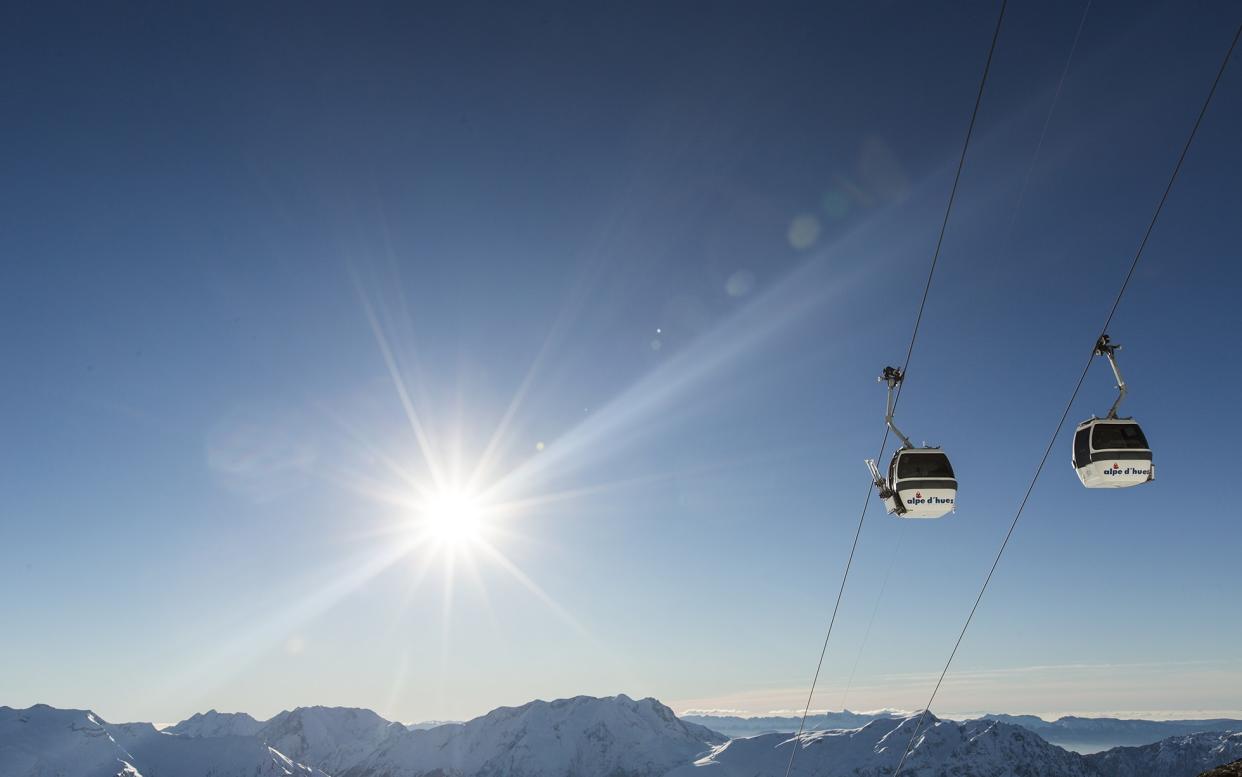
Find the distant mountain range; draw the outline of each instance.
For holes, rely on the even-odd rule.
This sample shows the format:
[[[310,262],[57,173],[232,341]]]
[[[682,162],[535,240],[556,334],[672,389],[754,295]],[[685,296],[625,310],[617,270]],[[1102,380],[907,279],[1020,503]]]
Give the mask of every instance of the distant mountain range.
[[[293,709],[261,722],[243,713],[203,712],[160,732],[148,723],[113,724],[86,710],[68,710],[39,705],[23,710],[0,707],[0,777],[600,777],[782,777],[792,748],[797,748],[792,775],[832,777],[888,777],[905,748],[916,719],[886,715],[841,718],[852,724],[793,736],[780,732],[733,739],[693,720],[681,719],[654,698],[635,700],[623,695],[609,698],[579,697],[499,709],[470,721],[416,729],[388,721],[366,709],[313,707]],[[1191,777],[1242,757],[1242,734],[1224,731],[1181,734],[1149,744],[1084,755],[1059,748],[1025,725],[994,719],[954,722],[930,717],[916,742],[902,777]]]
[[[1066,748],[1086,752],[1102,750],[1121,745],[1146,745],[1164,739],[1209,731],[1242,731],[1242,720],[1234,719],[1172,720],[1157,721],[1136,719],[1065,717],[1049,722],[1034,716],[1013,716],[996,714],[985,716],[991,719],[1016,724],[1036,733],[1048,741]]]
[[[326,777],[322,771],[296,762],[262,742],[257,736],[226,735],[200,738],[160,733],[150,723],[110,724],[88,711],[56,709],[42,704],[21,711],[0,706],[0,777],[191,777]]]
[[[1122,745],[1146,745],[1166,738],[1208,731],[1242,731],[1242,720],[1234,719],[1172,720],[1161,721],[1109,718],[1089,718],[1069,716],[1052,721],[1029,715],[988,714],[982,718],[1018,725],[1039,735],[1048,742],[1076,751],[1087,753]],[[753,736],[771,733],[793,733],[799,730],[800,717],[787,716],[744,717],[720,715],[684,715],[682,719],[707,726],[731,737]],[[902,717],[904,713],[888,710],[871,713],[859,713],[846,710],[808,716],[804,731],[817,731],[838,728],[857,728],[873,721]]]
[[[685,720],[709,727],[731,737],[745,737],[776,733],[796,733],[800,727],[801,717],[783,716],[761,716],[745,717],[729,715],[717,715],[688,714],[680,716]],[[809,715],[804,726],[804,731],[816,731],[840,728],[857,728],[876,720],[903,717],[904,713],[888,710],[872,713],[845,711]]]
[[[901,773],[907,777],[1020,777],[1194,777],[1205,770],[1242,757],[1242,733],[1204,733],[1172,738],[1141,747],[1122,747],[1085,756],[1054,745],[1020,726],[988,719],[954,722],[929,716]],[[780,733],[731,740],[704,757],[669,773],[667,777],[781,777],[790,761],[790,747],[798,750],[789,777],[889,777],[900,761],[918,717],[877,719],[860,728],[819,731],[794,737]]]

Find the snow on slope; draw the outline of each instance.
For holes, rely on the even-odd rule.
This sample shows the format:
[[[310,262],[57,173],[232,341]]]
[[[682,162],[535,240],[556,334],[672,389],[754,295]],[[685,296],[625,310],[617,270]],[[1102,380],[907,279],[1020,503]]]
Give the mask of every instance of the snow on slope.
[[[253,737],[239,736],[203,737],[193,738],[155,732],[149,735],[130,739],[117,737],[134,756],[134,762],[144,777],[295,777],[327,777],[322,771],[298,763]]]
[[[908,718],[875,720],[860,728],[812,732],[795,738],[782,733],[732,740],[694,763],[669,772],[667,777],[780,777],[785,774],[791,747],[799,747],[790,777],[888,777],[897,766],[917,722],[917,715]],[[907,777],[930,777],[947,774],[956,777],[1012,777],[1034,775],[1045,777],[1096,777],[1094,770],[1079,756],[1052,745],[1020,727],[992,721],[972,721],[965,723],[942,721],[929,715],[902,772]]]
[[[1096,752],[1122,745],[1146,745],[1166,738],[1194,733],[1242,730],[1242,721],[1229,718],[1169,720],[1124,719],[1103,717],[1091,718],[1066,716],[1050,722],[1034,715],[987,714],[979,717],[1020,726],[1034,732],[1050,743],[1082,753]],[[764,716],[744,717],[720,714],[683,714],[681,719],[701,724],[732,737],[746,737],[769,733],[793,733],[799,730],[800,716]],[[845,711],[810,715],[807,719],[805,730],[812,731],[839,728],[857,728],[877,719],[902,717],[905,713],[888,710],[866,713]]]
[[[256,734],[264,724],[245,713],[220,713],[213,709],[205,713],[196,713],[191,717],[173,726],[163,729],[163,732],[192,737],[204,737],[234,735],[247,736]]]
[[[906,746],[916,718],[875,720],[860,728],[810,732],[796,738],[780,733],[730,740],[711,730],[679,719],[657,700],[580,697],[499,709],[469,722],[415,731],[366,711],[340,708],[302,708],[276,716],[254,735],[191,736],[161,732],[148,723],[110,724],[86,710],[57,710],[42,704],[23,711],[0,706],[0,777],[327,777],[325,771],[340,777],[663,777],[782,777],[792,749],[798,747],[792,774],[798,777],[889,777]],[[1173,737],[1142,747],[1124,747],[1086,756],[1061,749],[1022,727],[987,719],[958,723],[929,716],[902,777],[1193,777],[1209,768],[1242,758],[1242,733],[1207,733]],[[265,735],[300,754],[295,758],[270,744]]]
[[[388,721],[368,709],[315,706],[282,712],[263,724],[257,735],[261,740],[299,763],[311,764],[327,773],[335,775],[345,771],[375,751],[392,731],[406,731],[405,727]]]
[[[111,777],[133,772],[133,757],[113,739],[100,720],[88,711],[55,709],[46,705],[37,705],[23,710],[0,706],[0,776],[12,777]]]
[[[1155,774],[1161,777],[1191,777],[1211,768],[1242,758],[1242,732],[1216,732],[1173,737],[1140,747],[1121,747],[1087,756],[1086,760],[1092,763],[1103,777],[1148,777]]]
[[[161,733],[148,723],[110,724],[86,710],[57,710],[43,704],[22,711],[0,706],[0,777],[209,777],[326,777],[323,772],[297,763],[253,737],[231,736],[197,738]]]
[[[549,702],[539,700],[517,708],[500,708],[472,721],[424,730],[394,732],[376,753],[345,773],[349,777],[413,777],[437,775],[460,775],[471,777],[657,777],[706,753],[712,745],[724,742],[724,737],[703,727],[679,720],[669,708],[652,699],[633,700],[623,695],[610,698],[577,697]]]
[[[426,721],[421,721],[413,723],[405,724],[405,727],[410,730],[420,730],[434,728],[444,725],[456,724],[463,722],[459,720],[430,720]]]

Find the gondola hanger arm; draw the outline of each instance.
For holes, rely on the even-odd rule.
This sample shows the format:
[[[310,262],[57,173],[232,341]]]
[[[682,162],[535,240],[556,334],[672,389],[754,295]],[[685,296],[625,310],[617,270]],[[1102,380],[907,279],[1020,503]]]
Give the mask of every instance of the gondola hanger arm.
[[[1096,344],[1095,355],[1104,355],[1107,359],[1114,374],[1119,395],[1109,410],[1107,418],[1116,420],[1119,406],[1126,396],[1127,392],[1127,386],[1120,372],[1114,353],[1122,347],[1118,344],[1113,344],[1107,334],[1102,334]]]
[[[904,372],[899,368],[886,366],[881,376],[876,381],[887,383],[888,389],[885,422],[889,429],[901,440],[904,447],[909,448],[913,447],[909,438],[896,427],[893,419],[895,411],[895,391],[904,379]]]

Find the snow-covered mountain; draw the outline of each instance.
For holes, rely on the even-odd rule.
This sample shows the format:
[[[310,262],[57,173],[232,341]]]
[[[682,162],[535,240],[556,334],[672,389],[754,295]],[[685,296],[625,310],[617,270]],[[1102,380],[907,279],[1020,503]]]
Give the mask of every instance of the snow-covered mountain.
[[[953,722],[929,715],[902,772],[909,777],[949,775],[956,777],[1018,777],[1023,774],[1044,777],[1194,777],[1204,770],[1242,757],[1242,733],[1204,733],[1171,738],[1140,747],[1122,747],[1086,756],[1055,746],[1023,727],[989,719]],[[667,777],[779,777],[785,773],[792,747],[798,747],[791,775],[830,777],[889,777],[906,747],[918,716],[895,720],[875,720],[860,728],[807,733],[798,738],[779,733],[729,741],[693,764],[671,771]]]
[[[296,709],[282,712],[263,724],[256,734],[262,741],[298,762],[310,764],[330,774],[342,773],[376,751],[391,731],[406,731],[405,726],[387,721],[374,712],[366,709],[316,706]]]
[[[1138,747],[1121,747],[1086,757],[1097,769],[1102,777],[1148,777],[1156,774],[1162,777],[1192,777],[1212,768],[1242,758],[1242,732],[1229,733],[1200,733],[1169,738],[1156,743]]]
[[[1242,720],[1224,718],[1191,720],[1162,720],[1158,721],[1137,719],[1091,718],[1068,716],[1050,722],[1031,715],[989,715],[983,717],[1022,726],[1038,734],[1048,741],[1066,748],[1086,753],[1104,750],[1122,745],[1146,745],[1171,737],[1203,732],[1234,731],[1242,730]]]
[[[41,704],[22,711],[0,706],[0,777],[593,777],[783,777],[791,752],[797,752],[791,775],[823,777],[889,777],[906,746],[917,718],[880,718],[857,727],[808,732],[799,737],[778,733],[729,740],[711,729],[680,719],[655,699],[634,700],[624,695],[610,698],[579,697],[499,709],[471,721],[418,730],[387,721],[367,709],[308,707],[280,713],[250,735],[215,732],[252,728],[255,721],[244,715],[200,714],[164,732],[147,723],[111,724],[87,710],[59,710]],[[1022,726],[990,719],[955,722],[928,716],[902,777],[1190,777],[1242,757],[1242,732],[1193,734],[1168,738],[1153,744],[1085,755],[1062,749]]]
[[[300,763],[251,736],[188,737],[158,732],[149,724],[128,724],[120,730],[109,726],[113,736],[134,758],[132,762],[142,777],[295,777],[327,777],[323,771]]]
[[[614,777],[659,777],[680,764],[689,763],[726,739],[722,735],[698,725],[680,720],[670,709],[652,698],[637,700],[622,695],[610,698],[577,697],[549,702],[537,701],[515,708],[500,708],[466,723],[395,733],[373,755],[346,772],[345,777],[427,777],[445,775],[469,777],[587,777],[596,775]]]
[[[45,704],[21,710],[0,706],[0,775],[7,777],[109,777],[135,773],[132,762],[135,758],[116,742],[98,718],[88,711],[55,709]]]
[[[1167,720],[1158,721],[1137,719],[1065,717],[1050,721],[1031,715],[989,714],[981,717],[1021,726],[1040,735],[1046,741],[1077,752],[1092,753],[1123,745],[1145,745],[1170,737],[1202,732],[1231,731],[1242,730],[1242,720],[1231,719]],[[685,720],[695,722],[732,737],[754,736],[767,733],[793,733],[799,730],[800,716],[774,716],[746,717],[710,714],[688,714],[680,716]],[[890,710],[862,713],[846,710],[808,716],[804,731],[862,727],[871,721],[901,717],[905,714]]]
[[[38,705],[22,711],[0,706],[0,777],[326,777],[323,772],[293,761],[252,736],[191,737],[159,732],[149,723],[110,724],[87,710],[64,710]]]
[[[667,777],[782,777],[790,760],[790,748],[797,748],[790,777],[889,777],[901,758],[918,718],[877,719],[860,728],[812,732],[796,737],[778,733],[728,741],[700,760],[670,772]],[[939,720],[929,714],[902,772],[908,777],[951,775],[955,777],[1016,777],[1020,775],[1039,775],[1043,777],[1099,777],[1080,756],[1050,744],[1030,732],[1013,725],[986,720],[961,723]]]
[[[707,714],[682,714],[681,719],[702,725],[731,737],[748,737],[771,733],[796,733],[801,725],[801,716],[764,716],[744,717],[733,715]],[[839,712],[829,712],[808,715],[803,731],[812,731],[861,727],[874,720],[902,717],[903,713],[891,710],[863,713],[844,710]]]
[[[196,713],[191,717],[173,726],[163,729],[163,732],[193,737],[204,737],[234,735],[249,736],[256,734],[262,727],[262,723],[246,713],[221,713],[213,709],[205,713]]]
[[[434,728],[444,725],[455,724],[463,722],[459,720],[430,720],[406,724],[406,728],[413,730],[418,730]]]

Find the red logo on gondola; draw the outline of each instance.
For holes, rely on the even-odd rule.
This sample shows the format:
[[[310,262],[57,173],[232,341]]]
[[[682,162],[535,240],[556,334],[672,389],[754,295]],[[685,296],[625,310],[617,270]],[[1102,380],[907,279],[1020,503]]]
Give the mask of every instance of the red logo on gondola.
[[[1115,462],[1113,466],[1114,469],[1118,469],[1120,468],[1118,463]]]
[[[916,499],[922,499],[922,495],[921,492],[916,492]]]

